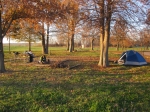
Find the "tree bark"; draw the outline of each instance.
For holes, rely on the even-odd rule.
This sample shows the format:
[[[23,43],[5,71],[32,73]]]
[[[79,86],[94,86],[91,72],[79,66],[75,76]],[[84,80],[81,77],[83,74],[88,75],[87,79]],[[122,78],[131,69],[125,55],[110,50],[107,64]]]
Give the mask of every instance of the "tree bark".
[[[45,54],[46,54],[46,50],[45,41],[45,36],[46,35],[42,34],[42,53]]]
[[[10,36],[9,39],[9,55],[11,53],[10,48]]]
[[[93,51],[94,50],[93,46],[94,38],[92,38],[91,41],[91,50]]]
[[[101,17],[100,20],[100,57],[99,61],[98,66],[103,66],[103,54],[104,50],[103,52],[104,48],[104,0],[102,0],[100,4],[99,3],[99,7],[101,7],[100,12]]]
[[[49,22],[47,25],[47,32],[46,45],[46,49],[45,54],[48,54],[49,48]]]
[[[42,53],[45,54],[46,54],[46,49],[45,38],[44,27],[44,23],[42,23],[42,31],[43,29],[42,34]]]
[[[70,35],[69,34],[70,39],[69,50],[69,52],[73,52],[74,50],[74,37],[75,27],[74,22],[75,21],[71,20],[70,25],[70,33],[69,31]]]
[[[101,22],[100,33],[100,59],[98,65],[104,67],[110,66],[109,65],[108,54],[109,42],[110,34],[110,30],[111,14],[112,14],[111,9],[111,0],[107,0],[108,2],[107,7],[104,6],[105,0],[102,0],[101,4],[100,5],[101,9],[100,13],[102,17],[101,16],[101,20],[102,24]],[[104,12],[104,10],[106,11],[108,12]],[[106,17],[104,16],[105,14],[106,16]],[[105,9],[106,8],[108,9]]]
[[[2,73],[6,71],[5,68],[4,62],[4,58],[3,45],[3,37],[1,35],[2,34],[0,30],[0,74],[1,73]]]
[[[69,51],[69,37],[68,35],[67,44],[67,51]]]
[[[2,29],[2,23],[1,25],[2,21],[2,13],[0,9],[0,73],[2,73],[6,71],[5,68],[4,61],[4,57],[3,46],[3,42]],[[2,7],[0,3],[0,8],[2,8]],[[1,0],[0,2],[1,3]]]
[[[105,67],[109,66],[108,53],[109,44],[110,34],[110,19],[109,21],[110,17],[109,18],[108,16],[107,21],[105,29],[105,33],[104,44],[104,49],[103,58],[104,56],[103,61],[103,67]]]
[[[29,33],[29,41],[28,42],[29,46],[28,50],[31,51],[31,38]]]
[[[74,32],[72,35],[72,51],[74,51],[74,46],[75,48],[74,43]]]
[[[119,51],[119,42],[117,42],[117,46],[116,50]]]
[[[72,35],[70,39],[70,43],[69,46],[70,44],[69,48],[69,52],[73,52],[74,48],[73,49],[74,45],[74,35]]]

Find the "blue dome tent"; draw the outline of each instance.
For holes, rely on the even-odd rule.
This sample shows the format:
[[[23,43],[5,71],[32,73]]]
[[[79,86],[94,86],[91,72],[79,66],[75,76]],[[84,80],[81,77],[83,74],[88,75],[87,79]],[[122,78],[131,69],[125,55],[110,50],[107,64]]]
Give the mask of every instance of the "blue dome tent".
[[[123,52],[119,60],[118,59],[118,64],[125,65],[146,65],[147,63],[143,56],[139,53],[133,50],[128,50],[130,51]]]

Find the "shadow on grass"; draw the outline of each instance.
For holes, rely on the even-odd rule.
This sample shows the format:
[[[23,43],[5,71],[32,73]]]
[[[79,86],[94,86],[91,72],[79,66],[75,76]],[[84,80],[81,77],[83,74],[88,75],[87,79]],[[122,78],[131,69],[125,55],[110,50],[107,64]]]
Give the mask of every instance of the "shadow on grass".
[[[93,65],[96,64],[91,62],[84,64],[83,62],[80,68],[70,70],[61,68],[52,69],[48,68],[30,67],[26,66],[22,67],[18,66],[18,69],[13,70],[9,68],[10,72],[8,72],[8,75],[0,75],[0,102],[1,104],[0,111],[5,112],[3,111],[20,112],[18,111],[26,112],[30,111],[35,112],[40,111],[49,112],[54,111],[58,112],[63,111],[69,112],[73,111],[100,112],[106,111],[117,112],[123,111],[124,112],[131,112],[135,111],[138,112],[149,111],[150,109],[149,104],[150,106],[150,83],[149,66],[137,67],[128,67],[124,66],[112,65],[111,67],[105,68],[101,71],[101,69],[95,69]],[[142,72],[138,71],[142,70]]]
[[[31,71],[29,72],[20,72],[16,73],[15,71],[10,77],[5,76],[1,77],[0,86],[1,94],[0,92],[1,104],[0,111],[10,111],[14,112],[19,111],[34,111],[32,112],[39,111],[94,111],[92,112],[101,111],[105,111],[118,112],[122,111],[127,112],[135,111],[137,112],[146,111],[150,110],[149,103],[150,95],[150,82],[149,75],[138,75],[140,74],[135,75],[127,73],[121,74],[114,74],[87,69],[83,69],[82,71],[61,69],[50,70],[44,69],[46,70],[40,71],[36,70],[36,72]]]

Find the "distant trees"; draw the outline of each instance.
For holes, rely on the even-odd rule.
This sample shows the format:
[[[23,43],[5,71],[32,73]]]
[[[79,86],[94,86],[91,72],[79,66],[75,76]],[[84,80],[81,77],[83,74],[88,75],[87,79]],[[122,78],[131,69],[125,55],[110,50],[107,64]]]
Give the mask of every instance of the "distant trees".
[[[82,27],[83,31],[81,31],[82,36],[83,40],[82,38],[83,42],[86,38],[86,42],[88,39],[90,42],[91,51],[92,50],[94,50],[94,39],[95,41],[98,37],[99,39],[99,29],[93,25],[92,26],[92,22],[89,22],[87,23],[83,26]]]
[[[140,37],[141,47],[145,46],[143,47],[146,47],[144,49],[148,50],[150,45],[150,30],[147,26],[147,28],[144,28],[140,33]]]
[[[112,36],[115,42],[116,42],[116,47],[118,51],[120,46],[121,47],[123,48],[127,45],[125,43],[127,40],[127,31],[128,33],[127,22],[121,17],[119,18],[115,21],[115,22],[112,33],[113,36]]]
[[[36,23],[35,25],[35,21],[27,20],[26,21],[22,20],[16,20],[16,22],[15,20],[10,28],[9,33],[8,31],[7,36],[12,37],[10,38],[14,39],[18,41],[22,41],[30,43],[29,44],[29,49],[28,49],[30,52],[31,48],[31,42],[35,42],[40,40],[40,35],[36,32],[35,27]]]
[[[63,3],[62,2],[64,8],[67,9],[65,15],[65,17],[68,29],[68,44],[69,48],[68,46],[69,50],[68,48],[69,52],[75,51],[74,50],[74,42],[75,30],[77,26],[79,19],[79,7],[78,2],[77,2],[74,0],[64,0]]]
[[[51,24],[53,24],[55,19],[60,17],[63,16],[63,10],[61,6],[61,2],[57,0],[41,0],[40,2],[36,1],[37,5],[36,4],[37,11],[41,11],[37,13],[39,14],[35,16],[38,22],[38,26],[39,26],[38,32],[41,36],[42,44],[42,53],[44,54],[48,54],[49,50],[48,47],[49,49],[49,39],[50,29],[49,31]]]

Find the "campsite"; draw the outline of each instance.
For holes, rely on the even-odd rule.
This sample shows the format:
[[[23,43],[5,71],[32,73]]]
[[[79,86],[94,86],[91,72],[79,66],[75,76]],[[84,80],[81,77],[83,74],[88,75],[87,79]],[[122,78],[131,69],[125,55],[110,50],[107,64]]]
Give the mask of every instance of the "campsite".
[[[78,49],[78,51],[70,53],[66,51],[64,47],[50,47],[50,54],[46,56],[50,60],[50,64],[40,64],[37,63],[41,54],[41,50],[37,47],[33,46],[32,51],[36,57],[32,63],[27,63],[22,57],[18,57],[14,59],[13,53],[9,54],[8,50],[6,50],[5,55],[6,60],[5,64],[7,71],[0,76],[0,111],[5,112],[19,112],[20,110],[23,112],[35,112],[39,111],[44,112],[58,112],[63,111],[70,112],[77,111],[85,112],[83,111],[98,112],[134,112],[144,112],[144,111],[148,112],[150,109],[150,101],[149,103],[150,95],[150,57],[147,55],[144,56],[148,64],[143,66],[128,66],[120,65],[113,62],[120,58],[122,51],[116,52],[116,50],[110,47],[109,54],[110,66],[106,68],[101,68],[97,66],[98,61],[99,57],[99,51],[97,47],[93,52],[88,48],[82,49]],[[17,51],[23,54],[24,48],[20,47],[15,47],[11,46],[11,51]],[[68,66],[62,67],[55,66],[51,67],[50,65],[55,63],[56,65],[61,62]],[[138,51],[142,54],[139,49],[136,48],[133,50]],[[74,67],[70,69],[70,67]]]

